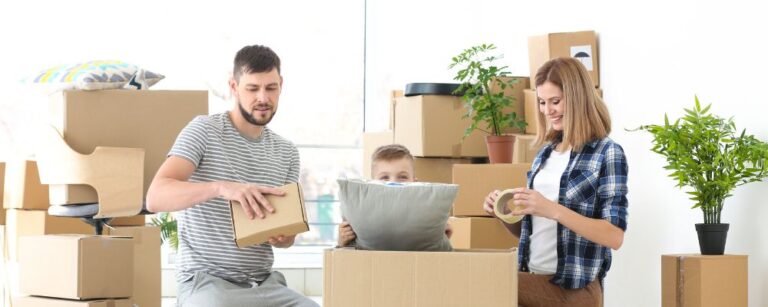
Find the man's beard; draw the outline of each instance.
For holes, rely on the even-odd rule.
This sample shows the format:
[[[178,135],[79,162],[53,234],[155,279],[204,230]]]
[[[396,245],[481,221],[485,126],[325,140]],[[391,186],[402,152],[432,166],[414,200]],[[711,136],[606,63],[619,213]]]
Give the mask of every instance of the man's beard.
[[[239,109],[241,113],[241,114],[246,121],[254,125],[259,126],[265,126],[269,123],[276,113],[276,110],[273,109],[269,116],[265,119],[263,120],[259,120],[253,116],[250,112],[244,108],[240,102],[238,102]]]

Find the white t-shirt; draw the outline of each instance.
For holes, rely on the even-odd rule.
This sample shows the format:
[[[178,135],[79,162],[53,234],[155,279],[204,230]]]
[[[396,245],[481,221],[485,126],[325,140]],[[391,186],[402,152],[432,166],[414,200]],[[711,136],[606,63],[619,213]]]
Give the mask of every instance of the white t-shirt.
[[[532,232],[530,238],[530,257],[528,265],[530,271],[536,274],[555,274],[557,267],[557,222],[544,217],[532,216]],[[558,202],[560,183],[561,178],[566,169],[570,159],[571,149],[563,152],[558,152],[553,150],[551,154],[535,177],[533,183],[533,188],[540,193],[546,198],[555,202]]]

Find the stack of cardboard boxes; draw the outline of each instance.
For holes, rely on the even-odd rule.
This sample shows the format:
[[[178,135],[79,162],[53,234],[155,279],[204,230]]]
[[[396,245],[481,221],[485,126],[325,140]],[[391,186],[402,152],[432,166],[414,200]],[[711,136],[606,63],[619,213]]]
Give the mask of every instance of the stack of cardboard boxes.
[[[526,89],[524,92],[525,117],[528,123],[526,129],[526,133],[535,134],[538,123],[538,104],[535,89],[535,75],[539,68],[546,62],[552,59],[560,57],[573,57],[579,60],[585,67],[589,73],[594,84],[596,93],[602,97],[602,90],[600,89],[599,70],[599,62],[597,38],[595,31],[582,31],[580,32],[552,33],[542,35],[529,37],[528,41],[531,84],[530,89]]]
[[[99,202],[96,191],[92,186],[72,184],[42,185],[35,161],[9,161],[5,170],[4,206],[7,210],[7,238],[5,245],[10,291],[5,292],[18,299],[14,306],[107,306],[137,305],[143,307],[160,307],[160,232],[158,228],[145,226],[145,215],[114,218],[104,234],[121,237],[97,236],[94,228],[79,219],[51,216],[46,212],[50,205],[63,205]],[[102,91],[66,91],[53,94],[50,101],[52,123],[69,148],[82,155],[83,159],[96,159],[96,155],[90,155],[97,146],[106,147],[141,148],[144,154],[143,182],[133,185],[143,189],[144,196],[154,174],[166,156],[181,129],[196,116],[209,113],[206,91],[138,91],[106,90]],[[59,281],[44,276],[46,271],[53,273]],[[30,297],[20,298],[19,294],[50,297],[48,298]],[[61,265],[58,259],[70,261],[68,265]],[[92,301],[96,298],[111,298],[106,301]],[[119,166],[122,161],[105,161]],[[140,208],[141,203],[128,205]],[[88,300],[80,302],[61,299]],[[91,171],[83,168],[83,174]],[[60,288],[65,284],[73,287]]]

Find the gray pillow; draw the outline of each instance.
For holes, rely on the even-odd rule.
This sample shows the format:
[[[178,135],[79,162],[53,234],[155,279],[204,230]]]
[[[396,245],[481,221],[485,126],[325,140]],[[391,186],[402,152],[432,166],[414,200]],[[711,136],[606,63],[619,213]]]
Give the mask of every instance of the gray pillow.
[[[405,251],[452,251],[449,239],[445,236],[444,231],[451,207],[458,190],[458,185],[452,184],[424,183],[417,182],[401,183],[339,179],[341,207],[342,214],[351,225],[357,236],[356,243],[358,249]]]

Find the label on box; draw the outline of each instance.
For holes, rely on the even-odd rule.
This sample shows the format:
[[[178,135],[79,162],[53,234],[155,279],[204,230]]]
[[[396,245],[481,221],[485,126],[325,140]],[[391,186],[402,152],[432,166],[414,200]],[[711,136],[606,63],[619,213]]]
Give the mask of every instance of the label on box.
[[[588,71],[593,71],[593,56],[592,49],[591,45],[582,45],[578,46],[571,46],[570,53],[571,57],[575,58],[581,62],[585,66]]]

